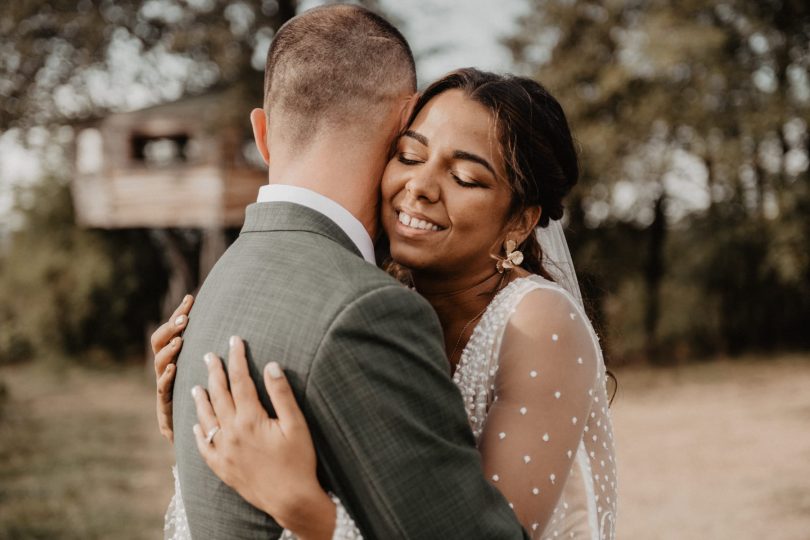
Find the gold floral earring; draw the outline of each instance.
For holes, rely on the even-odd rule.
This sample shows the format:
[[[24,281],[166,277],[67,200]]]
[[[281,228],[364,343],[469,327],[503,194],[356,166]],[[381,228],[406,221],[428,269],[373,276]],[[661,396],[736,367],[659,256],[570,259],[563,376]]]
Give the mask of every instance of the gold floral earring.
[[[502,273],[506,270],[510,270],[520,265],[523,261],[524,257],[522,252],[516,249],[517,245],[516,241],[508,238],[504,243],[504,247],[506,255],[507,256],[503,257],[492,255],[492,258],[496,260],[496,268],[499,273]]]

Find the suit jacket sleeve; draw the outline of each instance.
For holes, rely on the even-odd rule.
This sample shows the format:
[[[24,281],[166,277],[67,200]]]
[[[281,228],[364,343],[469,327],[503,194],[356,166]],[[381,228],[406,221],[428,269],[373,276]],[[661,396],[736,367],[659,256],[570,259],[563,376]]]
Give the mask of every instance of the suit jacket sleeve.
[[[336,317],[320,345],[306,384],[305,410],[319,456],[320,473],[349,511],[366,539],[415,538],[528,538],[505,499],[485,478],[463,406],[461,395],[449,376],[449,368],[441,341],[442,333],[435,313],[424,299],[404,287],[392,285],[371,292],[354,301]]]

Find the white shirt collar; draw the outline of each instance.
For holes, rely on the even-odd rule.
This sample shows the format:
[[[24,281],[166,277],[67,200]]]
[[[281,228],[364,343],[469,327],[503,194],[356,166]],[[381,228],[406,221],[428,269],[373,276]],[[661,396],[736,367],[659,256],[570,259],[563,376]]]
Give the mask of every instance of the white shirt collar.
[[[371,238],[366,229],[358,219],[342,206],[334,201],[312,190],[295,186],[280,184],[263,185],[259,191],[257,202],[288,202],[302,205],[322,214],[333,221],[351,240],[359,250],[366,261],[372,264],[376,264],[374,246]]]

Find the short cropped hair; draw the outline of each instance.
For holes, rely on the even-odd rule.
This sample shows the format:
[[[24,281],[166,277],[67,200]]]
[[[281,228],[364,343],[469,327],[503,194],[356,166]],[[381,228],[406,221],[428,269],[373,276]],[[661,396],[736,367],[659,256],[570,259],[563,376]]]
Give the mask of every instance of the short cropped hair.
[[[336,127],[366,127],[388,116],[392,101],[404,93],[413,93],[416,89],[415,63],[410,47],[400,32],[385,19],[362,7],[351,5],[328,5],[311,9],[289,20],[276,34],[269,50],[265,70],[264,108],[272,125],[284,126],[286,140],[293,144],[304,144],[322,129]]]

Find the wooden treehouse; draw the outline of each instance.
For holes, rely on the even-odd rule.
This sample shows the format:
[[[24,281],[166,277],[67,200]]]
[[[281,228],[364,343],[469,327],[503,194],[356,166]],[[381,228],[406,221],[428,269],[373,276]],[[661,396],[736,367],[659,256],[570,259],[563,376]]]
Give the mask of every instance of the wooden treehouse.
[[[130,112],[116,113],[76,125],[75,172],[71,187],[77,221],[83,226],[105,228],[145,228],[160,245],[170,272],[168,291],[164,303],[164,311],[173,307],[186,292],[192,291],[227,247],[228,241],[243,223],[245,207],[256,200],[259,187],[267,182],[266,169],[253,142],[248,114],[252,103],[237,87]]]

